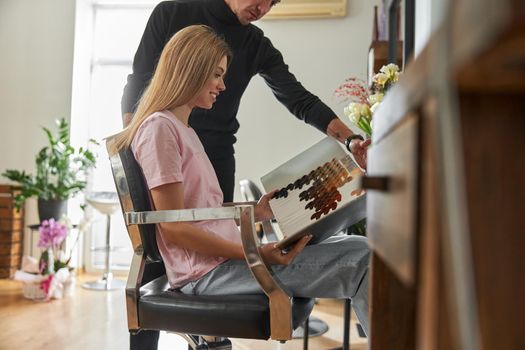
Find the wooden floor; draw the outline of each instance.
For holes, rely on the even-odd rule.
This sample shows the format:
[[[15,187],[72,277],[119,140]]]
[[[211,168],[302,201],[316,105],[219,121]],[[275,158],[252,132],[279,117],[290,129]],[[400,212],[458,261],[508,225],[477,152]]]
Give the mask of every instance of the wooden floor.
[[[129,343],[123,290],[106,292],[87,290],[80,287],[83,282],[96,279],[100,276],[79,275],[73,295],[63,299],[46,302],[37,302],[23,298],[20,282],[0,278],[0,350],[48,349],[94,349],[98,350],[129,349]],[[319,300],[312,314],[328,323],[330,329],[322,336],[310,338],[309,349],[317,350],[332,349],[341,346],[343,323],[343,302],[330,300]],[[263,341],[232,339],[234,350],[298,350],[303,348],[302,340],[293,340],[283,344],[273,341]],[[162,333],[159,345],[159,350],[187,350],[186,344],[178,335]],[[353,319],[351,329],[352,350],[363,350],[367,348],[366,339],[358,336],[355,325],[355,319]]]

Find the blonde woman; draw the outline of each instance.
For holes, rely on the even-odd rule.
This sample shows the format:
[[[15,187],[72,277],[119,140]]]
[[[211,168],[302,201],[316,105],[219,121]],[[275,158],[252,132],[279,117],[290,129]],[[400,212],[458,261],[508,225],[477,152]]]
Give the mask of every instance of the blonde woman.
[[[223,203],[223,196],[214,170],[195,131],[188,124],[188,118],[194,108],[211,109],[218,95],[225,91],[224,79],[231,56],[229,46],[208,27],[200,25],[183,28],[169,40],[161,54],[156,70],[148,87],[144,92],[132,121],[126,129],[116,136],[117,150],[130,147],[143,172],[156,210],[167,210],[188,208],[221,207]],[[157,242],[166,267],[167,276],[171,287],[180,289],[183,293],[208,294],[253,294],[262,292],[245,264],[238,228],[233,220],[217,220],[194,223],[165,223],[157,225]],[[285,254],[271,244],[262,245],[260,251],[265,262],[271,265],[291,295],[309,297],[357,298],[366,315],[368,290],[366,277],[369,251],[365,238],[359,237],[345,237],[306,247],[310,237],[306,236]],[[264,196],[255,208],[256,220],[266,220],[274,217],[268,204],[271,193]],[[304,248],[305,254],[299,254]]]

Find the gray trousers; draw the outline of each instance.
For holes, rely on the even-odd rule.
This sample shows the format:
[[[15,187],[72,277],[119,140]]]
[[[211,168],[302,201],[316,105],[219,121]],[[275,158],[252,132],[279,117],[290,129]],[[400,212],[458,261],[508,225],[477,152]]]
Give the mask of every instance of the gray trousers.
[[[368,335],[368,271],[370,252],[366,238],[359,236],[333,236],[318,244],[306,246],[302,252],[287,266],[273,264],[272,269],[282,288],[291,296],[314,298],[330,298],[343,299],[350,298],[357,316],[364,330]],[[241,294],[255,294],[263,292],[243,260],[229,260],[221,264],[201,278],[188,284],[181,288],[182,292],[187,294],[210,295]]]

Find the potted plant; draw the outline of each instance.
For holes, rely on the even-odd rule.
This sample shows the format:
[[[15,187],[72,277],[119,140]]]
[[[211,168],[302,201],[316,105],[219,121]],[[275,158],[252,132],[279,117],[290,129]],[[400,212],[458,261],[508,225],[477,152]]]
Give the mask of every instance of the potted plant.
[[[31,256],[23,256],[22,269],[15,272],[14,279],[23,282],[22,291],[25,298],[36,300],[42,300],[59,299],[71,294],[75,278],[72,272],[73,268],[69,266],[70,261],[75,247],[78,242],[79,234],[67,255],[65,248],[65,240],[70,231],[71,225],[64,217],[61,221],[55,221],[54,219],[44,220],[38,228],[40,235],[38,246],[42,251],[39,261]]]
[[[40,221],[52,218],[59,219],[65,213],[68,199],[86,187],[84,176],[85,171],[95,166],[95,155],[86,148],[75,149],[70,143],[69,125],[64,118],[56,121],[58,132],[56,136],[47,128],[42,128],[46,134],[49,144],[41,149],[36,156],[36,175],[28,174],[24,171],[8,169],[1,175],[19,184],[20,188],[19,194],[15,196],[15,205],[18,210],[29,197],[38,197],[38,209]],[[89,143],[98,144],[95,140],[90,139]]]

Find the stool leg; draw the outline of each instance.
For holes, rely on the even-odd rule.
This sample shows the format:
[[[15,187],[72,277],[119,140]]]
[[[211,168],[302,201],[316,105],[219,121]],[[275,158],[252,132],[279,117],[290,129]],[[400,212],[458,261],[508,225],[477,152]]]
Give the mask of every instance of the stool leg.
[[[304,325],[304,329],[303,346],[303,350],[308,350],[309,332],[309,318],[310,317],[306,318]]]
[[[350,350],[350,331],[351,309],[351,300],[349,299],[345,299],[344,310],[344,318],[343,323],[344,327],[343,332],[343,340],[342,347],[338,347],[330,350]]]
[[[110,288],[109,287],[109,284],[113,277],[111,271],[110,267],[111,265],[111,256],[110,235],[111,217],[110,215],[106,215],[107,219],[106,228],[106,239],[105,248],[106,252],[105,261],[105,271],[103,277],[103,279],[106,283],[106,289]]]
[[[104,273],[101,279],[94,281],[84,283],[82,287],[87,289],[102,290],[112,290],[121,289],[125,288],[126,282],[122,280],[113,279],[113,275],[111,271],[111,242],[110,235],[111,219],[111,215],[107,213],[106,218],[107,219],[106,226],[106,240],[104,250],[106,254],[105,259]]]
[[[345,298],[344,315],[344,329],[343,346],[343,350],[349,350],[350,348],[350,330],[351,308],[351,300],[347,298],[346,300]]]

